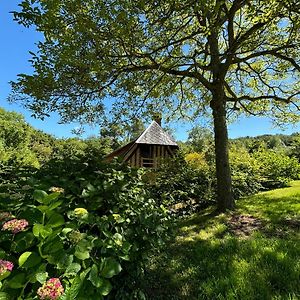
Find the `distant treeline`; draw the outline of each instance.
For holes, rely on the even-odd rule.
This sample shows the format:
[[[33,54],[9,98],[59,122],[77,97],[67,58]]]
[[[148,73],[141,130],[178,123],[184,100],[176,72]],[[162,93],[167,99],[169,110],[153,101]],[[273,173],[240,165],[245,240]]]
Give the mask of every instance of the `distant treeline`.
[[[65,160],[100,159],[104,156],[130,140],[137,137],[142,132],[144,127],[140,120],[134,120],[131,125],[124,129],[116,125],[106,127],[99,130],[99,136],[85,139],[75,138],[60,139],[36,129],[29,125],[21,114],[14,112],[10,112],[0,107],[0,163],[5,165],[24,166],[28,166],[39,168],[44,164],[52,160],[59,161]],[[255,137],[243,137],[230,140],[230,147],[233,152],[244,150],[250,154],[265,150],[271,150],[286,155],[291,158],[293,157],[300,160],[300,133],[294,133],[290,135],[277,134],[275,135],[263,135]],[[187,141],[182,142],[178,142],[182,153],[186,154],[191,153],[205,153],[206,160],[211,161],[214,155],[214,148],[213,135],[208,129],[195,126],[189,133]]]
[[[268,134],[252,137],[247,136],[234,139],[230,140],[235,143],[240,143],[244,145],[248,148],[251,149],[251,147],[255,147],[255,145],[259,145],[264,144],[269,149],[271,149],[283,147],[293,147],[298,141],[300,137],[300,133],[296,132],[290,135],[278,134],[276,134],[272,135]]]
[[[86,139],[74,138],[60,139],[36,129],[26,123],[24,118],[21,114],[14,112],[9,112],[1,108],[0,109],[0,163],[5,165],[16,166],[22,166],[40,168],[43,164],[52,160],[58,160],[82,158],[94,155],[101,158],[104,155],[112,150],[109,138],[97,138],[93,137]]]

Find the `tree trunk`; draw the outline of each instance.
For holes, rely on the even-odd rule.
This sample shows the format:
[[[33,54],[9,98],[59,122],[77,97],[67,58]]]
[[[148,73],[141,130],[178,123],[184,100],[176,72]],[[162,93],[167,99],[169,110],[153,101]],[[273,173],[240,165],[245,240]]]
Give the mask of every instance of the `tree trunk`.
[[[215,143],[216,166],[217,188],[217,202],[219,211],[224,211],[227,209],[234,209],[234,201],[232,191],[232,186],[230,166],[229,162],[228,139],[228,135],[226,117],[226,104],[224,100],[223,94],[220,90],[219,92],[216,91],[213,95],[211,105],[213,112],[214,125]]]

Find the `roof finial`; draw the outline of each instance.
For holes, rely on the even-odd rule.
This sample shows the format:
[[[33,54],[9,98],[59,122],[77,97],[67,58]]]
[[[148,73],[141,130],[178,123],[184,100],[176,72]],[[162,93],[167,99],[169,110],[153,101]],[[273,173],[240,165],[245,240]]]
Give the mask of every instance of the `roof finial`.
[[[157,112],[156,112],[152,114],[153,120],[159,124],[161,127],[162,119],[162,114]]]

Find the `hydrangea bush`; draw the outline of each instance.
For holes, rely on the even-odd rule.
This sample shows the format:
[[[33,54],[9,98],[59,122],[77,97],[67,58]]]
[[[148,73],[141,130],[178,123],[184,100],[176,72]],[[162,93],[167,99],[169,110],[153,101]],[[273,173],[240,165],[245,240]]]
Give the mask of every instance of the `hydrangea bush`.
[[[165,209],[157,204],[149,195],[144,185],[142,178],[144,174],[142,170],[133,170],[126,167],[122,169],[108,168],[89,177],[76,179],[77,191],[72,193],[65,187],[58,187],[32,190],[26,189],[22,203],[17,205],[10,211],[4,211],[5,201],[9,203],[10,199],[1,199],[0,225],[2,229],[0,233],[0,299],[68,300],[111,299],[134,299],[142,296],[141,291],[135,290],[134,278],[140,274],[144,260],[147,256],[147,252],[160,244],[164,238],[169,218]]]

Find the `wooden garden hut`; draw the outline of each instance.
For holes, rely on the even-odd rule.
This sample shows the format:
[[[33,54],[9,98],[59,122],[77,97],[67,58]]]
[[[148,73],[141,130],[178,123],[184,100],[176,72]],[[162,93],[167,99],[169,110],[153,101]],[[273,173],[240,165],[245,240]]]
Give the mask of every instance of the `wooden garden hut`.
[[[127,162],[130,166],[135,167],[147,167],[154,168],[158,167],[161,161],[166,158],[172,157],[179,148],[177,144],[169,134],[163,130],[159,123],[161,121],[153,121],[150,125],[137,139],[122,147],[116,150],[107,156],[107,160],[111,160],[115,157],[122,158],[123,162]]]

